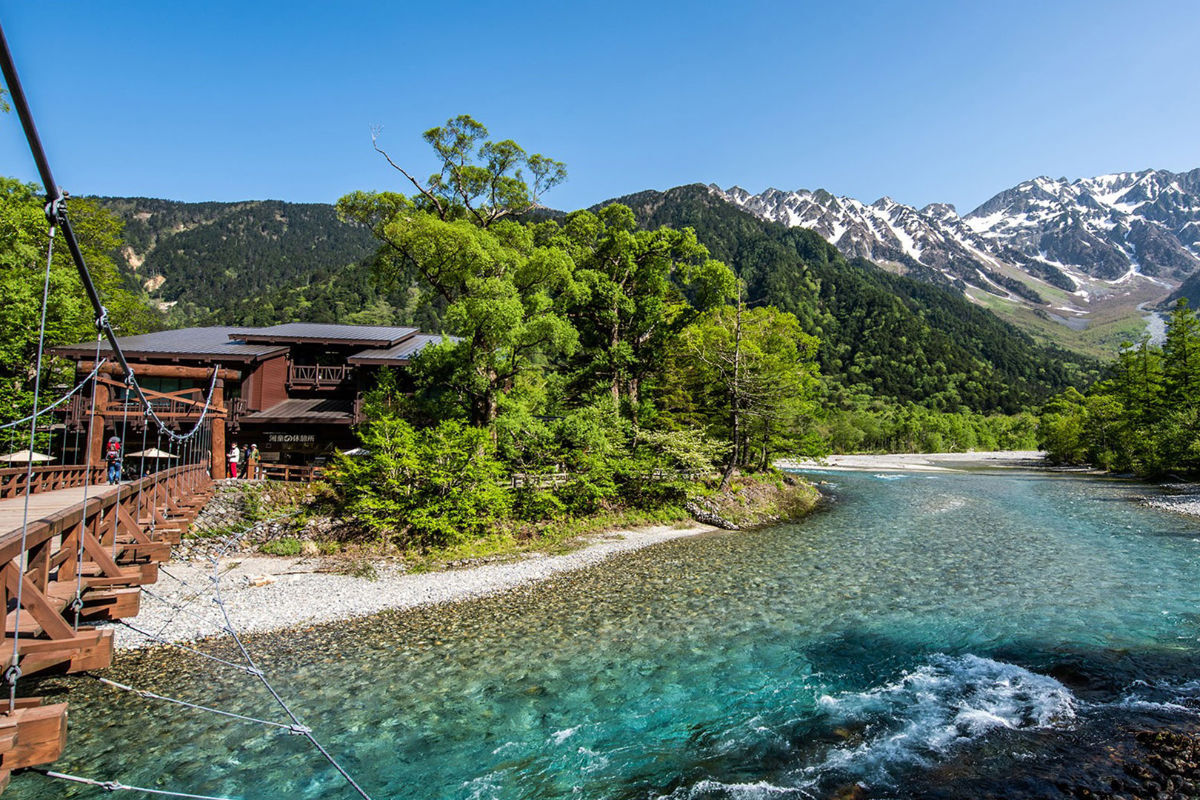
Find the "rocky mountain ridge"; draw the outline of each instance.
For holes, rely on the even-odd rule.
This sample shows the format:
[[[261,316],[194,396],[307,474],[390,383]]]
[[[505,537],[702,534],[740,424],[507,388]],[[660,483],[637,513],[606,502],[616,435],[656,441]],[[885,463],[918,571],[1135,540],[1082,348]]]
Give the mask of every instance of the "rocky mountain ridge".
[[[788,225],[811,228],[849,256],[859,256],[933,282],[952,284],[977,301],[984,302],[984,293],[1079,327],[1100,306],[1126,305],[1133,310],[1159,303],[1190,276],[1200,271],[1200,168],[1183,174],[1154,169],[1074,180],[1039,177],[1005,190],[962,217],[951,204],[935,203],[919,209],[884,197],[869,204],[822,190],[785,192],[773,188],[755,195],[739,187],[709,187],[712,192],[762,218]]]

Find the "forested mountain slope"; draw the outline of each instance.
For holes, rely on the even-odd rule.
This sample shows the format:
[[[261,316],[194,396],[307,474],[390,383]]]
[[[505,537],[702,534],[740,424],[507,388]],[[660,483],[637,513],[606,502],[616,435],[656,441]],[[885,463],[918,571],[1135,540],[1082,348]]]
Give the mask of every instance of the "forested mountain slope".
[[[123,220],[125,245],[119,254],[125,265],[134,270],[154,298],[171,303],[185,303],[201,311],[221,305],[233,298],[249,298],[290,285],[307,284],[314,273],[336,271],[374,253],[377,245],[368,230],[338,221],[333,205],[268,201],[185,203],[159,199],[103,197],[95,200]]]
[[[821,372],[834,378],[847,390],[950,409],[964,406],[978,411],[1016,411],[1060,388],[1085,380],[1095,367],[1091,361],[1060,349],[1038,345],[1029,336],[963,298],[962,294],[910,278],[887,273],[860,258],[849,261],[814,231],[764,221],[733,206],[703,186],[695,184],[663,192],[649,191],[617,199],[633,208],[643,224],[650,226],[692,227],[714,256],[729,263],[747,284],[748,302],[772,304],[797,315],[808,332],[821,337]]]
[[[1036,345],[1030,337],[951,290],[883,271],[863,259],[848,260],[816,233],[761,220],[698,185],[621,197],[647,226],[692,227],[714,256],[731,264],[747,283],[750,303],[774,305],[798,316],[807,331],[821,337],[820,366],[841,392],[943,408],[1013,412],[1087,378],[1095,365],[1072,353]],[[338,221],[332,206],[277,203],[195,204],[110,197],[102,202],[126,219],[126,258],[141,276],[159,274],[166,278],[158,293],[163,299],[180,301],[172,313],[178,323],[263,325],[292,321],[419,325],[431,331],[441,325],[435,308],[421,304],[415,286],[378,286],[370,266],[376,245],[366,232]],[[558,218],[557,211],[537,215]]]

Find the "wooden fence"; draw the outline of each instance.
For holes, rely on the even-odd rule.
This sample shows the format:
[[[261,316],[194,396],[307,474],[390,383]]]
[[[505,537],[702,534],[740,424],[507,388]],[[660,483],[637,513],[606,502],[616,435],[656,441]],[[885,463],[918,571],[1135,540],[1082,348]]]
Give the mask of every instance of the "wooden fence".
[[[325,470],[321,467],[280,464],[259,464],[257,478],[268,480],[295,482],[311,482],[317,480],[323,475]]]

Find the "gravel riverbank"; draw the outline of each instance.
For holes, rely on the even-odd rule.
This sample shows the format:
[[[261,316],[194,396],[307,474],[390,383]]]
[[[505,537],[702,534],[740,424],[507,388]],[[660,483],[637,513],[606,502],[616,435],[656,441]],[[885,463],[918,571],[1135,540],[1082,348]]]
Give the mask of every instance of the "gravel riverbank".
[[[363,616],[389,609],[400,609],[477,598],[541,580],[556,574],[590,567],[613,555],[715,530],[710,526],[694,525],[684,528],[656,527],[591,536],[584,547],[564,555],[529,554],[510,561],[430,573],[406,573],[390,561],[376,561],[374,579],[320,571],[325,561],[319,556],[286,558],[257,555],[221,559],[220,593],[234,628],[240,633],[266,632]],[[213,565],[203,558],[192,561],[169,562],[158,582],[144,593],[139,615],[130,622],[138,628],[173,642],[192,641],[225,633],[220,610],[213,602]],[[116,647],[126,649],[148,646],[156,642],[120,624],[115,627]]]
[[[1144,501],[1147,506],[1200,519],[1200,484],[1188,483],[1186,484],[1166,484],[1161,487],[1169,493],[1148,498]]]
[[[1045,452],[1037,451],[983,451],[961,453],[833,455],[820,459],[788,460],[777,461],[776,466],[782,469],[795,470],[863,470],[929,472],[941,472],[968,467],[1024,468],[1046,468]]]

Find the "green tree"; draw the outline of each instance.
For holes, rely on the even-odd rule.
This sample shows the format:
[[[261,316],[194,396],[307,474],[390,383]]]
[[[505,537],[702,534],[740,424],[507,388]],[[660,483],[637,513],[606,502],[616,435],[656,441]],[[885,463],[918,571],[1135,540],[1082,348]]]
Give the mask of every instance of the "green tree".
[[[465,115],[424,134],[443,165],[424,185],[389,159],[419,191],[411,198],[395,193],[355,193],[340,199],[338,206],[342,217],[368,225],[384,245],[376,261],[377,276],[384,282],[406,284],[416,277],[443,309],[444,329],[458,338],[424,352],[416,368],[419,386],[444,398],[450,394],[475,426],[488,426],[496,419],[501,395],[511,390],[522,374],[545,359],[572,352],[578,339],[573,328],[555,307],[554,298],[570,278],[572,264],[567,253],[553,243],[544,243],[553,225],[527,226],[507,218],[534,208],[539,194],[565,178],[563,165],[540,155],[527,156],[513,141],[488,142],[486,129]],[[528,170],[534,184],[525,183],[524,170]]]
[[[665,347],[695,316],[725,301],[734,291],[733,273],[722,263],[712,260],[691,229],[639,230],[632,211],[624,205],[611,205],[596,213],[581,210],[567,216],[561,234],[574,263],[573,279],[565,296],[566,313],[579,331],[581,345],[569,367],[578,390],[585,395],[604,386],[616,407],[623,405],[635,421],[642,398],[642,384],[651,373],[661,368]]]
[[[508,216],[524,214],[538,207],[541,195],[566,179],[566,165],[539,154],[529,154],[512,140],[490,141],[485,127],[467,114],[447,120],[446,125],[426,130],[424,137],[441,161],[441,169],[422,184],[378,146],[378,131],[373,133],[374,148],[417,189],[418,195],[414,196],[418,206],[445,221],[466,218],[483,229]]]
[[[0,343],[0,417],[17,418],[27,413],[32,405],[32,387],[35,371],[48,238],[48,228],[37,186],[0,177],[0,330],[5,331]],[[121,335],[132,335],[154,328],[158,316],[151,311],[143,295],[131,287],[110,256],[121,244],[119,221],[89,200],[73,198],[68,201],[68,214],[95,283],[109,312],[110,320]],[[60,241],[55,248],[51,268],[46,324],[45,347],[75,343],[96,338],[95,317],[67,248]],[[61,378],[69,380],[68,372],[64,371]]]
[[[1167,326],[1163,352],[1166,401],[1174,408],[1200,405],[1200,322],[1188,305],[1188,301],[1184,298],[1179,300],[1172,312]]]
[[[803,433],[805,418],[812,410],[812,401],[819,386],[816,357],[817,339],[801,331],[797,318],[770,306],[748,310],[740,303],[711,310],[682,332],[673,362],[678,372],[675,378],[686,386],[683,393],[699,399],[710,430],[728,442],[729,450],[722,484],[726,484],[736,467],[766,467],[780,445]]]
[[[374,417],[359,432],[367,455],[355,457],[338,456],[328,478],[343,496],[345,509],[370,531],[401,546],[426,549],[459,543],[484,534],[507,515],[512,499],[498,483],[503,472],[486,431],[450,421],[419,431],[395,414],[377,406]]]

